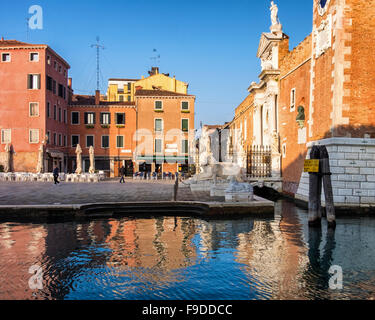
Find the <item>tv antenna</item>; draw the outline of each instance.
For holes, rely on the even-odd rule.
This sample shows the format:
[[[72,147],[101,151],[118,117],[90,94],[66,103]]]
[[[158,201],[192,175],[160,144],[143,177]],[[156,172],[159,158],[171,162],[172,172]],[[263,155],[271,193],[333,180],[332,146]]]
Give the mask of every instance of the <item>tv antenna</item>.
[[[92,45],[91,44],[91,48],[96,48],[97,52],[97,71],[96,69],[97,75],[97,90],[100,90],[100,79],[99,81],[100,75],[100,49],[104,50],[106,48],[100,44],[100,39],[98,35],[96,38],[97,43]]]
[[[155,63],[154,67],[155,66],[160,65],[160,60],[161,56],[160,55],[157,51],[157,49],[153,49],[153,52],[154,56],[150,58],[153,62],[154,60],[154,65]]]

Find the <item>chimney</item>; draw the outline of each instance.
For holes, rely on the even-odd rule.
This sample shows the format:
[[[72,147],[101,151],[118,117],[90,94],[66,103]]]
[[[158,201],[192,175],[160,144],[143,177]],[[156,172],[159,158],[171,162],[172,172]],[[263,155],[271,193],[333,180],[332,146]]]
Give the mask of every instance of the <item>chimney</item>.
[[[68,87],[71,88],[72,88],[72,78],[68,78]]]
[[[2,41],[4,41],[4,37],[2,35],[1,40]]]
[[[96,90],[95,95],[95,105],[100,105],[100,90]]]

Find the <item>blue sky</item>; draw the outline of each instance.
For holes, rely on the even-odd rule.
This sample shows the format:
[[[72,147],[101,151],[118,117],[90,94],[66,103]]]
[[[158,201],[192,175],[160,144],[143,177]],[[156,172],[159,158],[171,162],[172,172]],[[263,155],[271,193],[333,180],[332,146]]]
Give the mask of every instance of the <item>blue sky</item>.
[[[92,94],[96,87],[96,51],[89,46],[95,42],[98,35],[105,48],[101,53],[101,90],[105,92],[108,78],[116,77],[135,78],[145,77],[153,62],[150,58],[154,56],[153,49],[157,49],[161,57],[159,65],[161,71],[189,83],[189,93],[196,95],[196,128],[201,121],[205,124],[219,124],[232,120],[235,107],[239,105],[247,95],[247,89],[252,81],[257,81],[257,77],[260,72],[260,65],[256,55],[261,33],[269,31],[270,21],[269,0],[235,0],[231,1],[195,0],[186,1],[170,0],[105,0],[33,0],[4,1],[0,14],[0,35],[6,38],[35,43],[46,43],[68,61],[71,66],[70,75],[73,79],[73,86],[75,93]],[[284,32],[290,36],[291,49],[304,39],[312,30],[312,0],[275,0],[279,7],[279,16]],[[31,5],[40,5],[43,9],[44,25],[42,30],[27,30],[26,19],[30,16],[27,11]]]

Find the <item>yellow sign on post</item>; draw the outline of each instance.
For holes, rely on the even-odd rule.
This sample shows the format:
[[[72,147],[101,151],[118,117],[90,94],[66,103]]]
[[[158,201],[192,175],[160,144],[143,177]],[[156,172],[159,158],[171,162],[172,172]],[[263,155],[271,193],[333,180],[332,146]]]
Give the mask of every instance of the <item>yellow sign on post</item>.
[[[305,160],[304,167],[304,172],[313,173],[319,173],[319,159],[314,159],[312,160]]]

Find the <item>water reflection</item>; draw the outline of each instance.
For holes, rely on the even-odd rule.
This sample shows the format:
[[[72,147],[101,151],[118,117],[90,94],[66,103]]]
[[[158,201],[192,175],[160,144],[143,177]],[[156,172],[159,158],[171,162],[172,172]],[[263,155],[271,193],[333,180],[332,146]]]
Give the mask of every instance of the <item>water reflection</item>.
[[[352,299],[361,298],[370,299],[374,297],[375,279],[374,219],[340,219],[336,232],[327,230],[324,225],[322,229],[308,229],[306,211],[296,208],[293,203],[280,201],[277,205],[274,219],[247,219],[228,221],[205,221],[197,219],[164,217],[145,219],[134,219],[130,218],[102,220],[81,223],[73,222],[41,224],[0,223],[0,299]],[[329,270],[332,265],[340,265],[344,271],[344,289],[340,291],[330,290],[328,286],[330,276]],[[43,268],[43,290],[30,290],[28,283],[32,275],[28,273],[29,267],[36,264]]]

